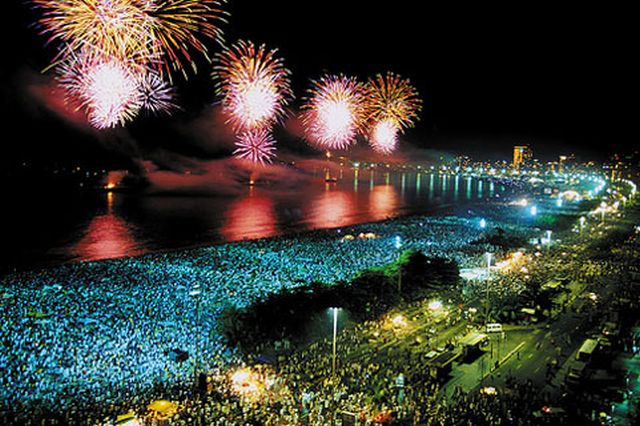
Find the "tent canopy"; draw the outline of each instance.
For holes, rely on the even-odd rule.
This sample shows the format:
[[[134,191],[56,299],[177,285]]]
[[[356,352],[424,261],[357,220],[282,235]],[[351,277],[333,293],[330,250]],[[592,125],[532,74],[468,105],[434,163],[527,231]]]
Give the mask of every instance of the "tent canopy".
[[[147,408],[152,411],[155,411],[161,414],[168,415],[176,412],[178,407],[177,404],[167,400],[157,400],[149,404]]]

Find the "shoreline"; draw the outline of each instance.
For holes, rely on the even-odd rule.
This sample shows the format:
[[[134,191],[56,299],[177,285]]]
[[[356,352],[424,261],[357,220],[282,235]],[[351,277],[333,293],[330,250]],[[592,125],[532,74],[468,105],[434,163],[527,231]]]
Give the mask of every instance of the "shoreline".
[[[169,254],[204,249],[221,246],[228,244],[236,244],[250,242],[265,241],[282,238],[294,237],[302,235],[326,232],[357,226],[382,223],[389,221],[417,216],[437,217],[444,215],[458,216],[454,210],[480,204],[487,204],[492,205],[492,200],[475,200],[462,203],[450,203],[433,206],[422,212],[413,211],[409,212],[402,212],[377,221],[354,222],[344,226],[308,229],[297,229],[285,230],[275,235],[258,238],[245,238],[238,240],[227,240],[216,242],[206,242],[184,246],[167,248],[152,249],[136,255],[99,258],[100,259],[81,259],[75,260],[71,259],[63,261],[39,262],[34,266],[17,267],[4,271],[0,267],[0,282],[10,276],[26,274],[75,265],[90,263],[142,258],[146,256]]]

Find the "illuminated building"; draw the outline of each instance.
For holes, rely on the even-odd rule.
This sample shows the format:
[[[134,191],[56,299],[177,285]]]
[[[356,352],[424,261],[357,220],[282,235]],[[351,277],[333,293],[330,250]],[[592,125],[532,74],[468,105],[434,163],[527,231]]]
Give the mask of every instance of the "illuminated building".
[[[564,173],[564,166],[568,156],[562,155],[560,156],[559,157],[558,167],[558,171],[560,174]]]
[[[519,168],[520,166],[529,162],[533,159],[533,152],[530,146],[526,145],[521,145],[519,146],[514,146],[513,163],[513,168]]]

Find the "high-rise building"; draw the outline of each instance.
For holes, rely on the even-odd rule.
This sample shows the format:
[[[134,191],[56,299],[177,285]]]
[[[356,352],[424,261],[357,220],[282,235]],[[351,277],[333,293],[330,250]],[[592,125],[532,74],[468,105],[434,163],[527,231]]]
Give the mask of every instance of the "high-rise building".
[[[561,155],[559,156],[558,169],[558,173],[563,174],[566,161],[567,161],[567,156],[563,155]]]
[[[522,145],[518,146],[514,146],[513,161],[513,168],[519,168],[521,165],[529,163],[533,158],[533,151],[529,145]]]

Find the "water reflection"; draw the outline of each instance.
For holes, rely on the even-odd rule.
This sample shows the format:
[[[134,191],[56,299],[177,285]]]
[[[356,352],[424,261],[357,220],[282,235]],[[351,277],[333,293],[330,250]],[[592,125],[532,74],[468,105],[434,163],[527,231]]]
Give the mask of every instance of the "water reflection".
[[[459,198],[459,180],[460,176],[456,174],[454,184],[454,200],[456,200],[456,202]]]
[[[490,181],[476,184],[476,178],[455,175],[447,176],[432,172],[411,174],[363,169],[353,171],[353,175],[344,172],[344,180],[325,185],[320,171],[315,182],[298,190],[278,191],[274,188],[246,188],[240,196],[230,197],[175,195],[145,196],[115,193],[101,194],[86,205],[72,207],[87,209],[87,214],[70,225],[65,222],[65,213],[48,219],[50,228],[66,226],[69,231],[36,249],[23,238],[24,244],[16,249],[16,257],[33,266],[51,261],[51,257],[56,256],[56,261],[79,260],[91,260],[141,254],[156,250],[175,249],[189,246],[274,236],[284,232],[315,228],[341,227],[357,223],[384,219],[406,213],[426,213],[441,203],[451,200],[465,201],[507,190],[504,186]]]
[[[348,193],[330,186],[327,186],[323,192],[310,201],[306,214],[308,223],[314,228],[326,228],[343,226],[352,223],[352,217],[356,211],[355,199]]]
[[[429,185],[429,197],[428,197],[430,200],[433,199],[434,195],[435,195],[434,192],[435,179],[434,174],[430,174]]]
[[[142,254],[145,250],[137,242],[130,224],[122,218],[114,213],[114,194],[110,191],[107,195],[107,209],[106,213],[95,215],[86,227],[82,236],[70,249],[73,256],[84,260],[94,260]]]
[[[372,216],[372,220],[381,220],[393,216],[399,204],[399,198],[395,186],[391,185],[378,185],[370,192],[370,212]]]
[[[248,195],[232,202],[225,213],[225,221],[220,230],[220,234],[227,240],[235,240],[265,238],[277,235],[279,231],[272,197],[263,194],[251,187]]]

